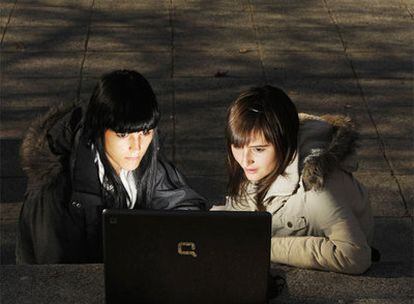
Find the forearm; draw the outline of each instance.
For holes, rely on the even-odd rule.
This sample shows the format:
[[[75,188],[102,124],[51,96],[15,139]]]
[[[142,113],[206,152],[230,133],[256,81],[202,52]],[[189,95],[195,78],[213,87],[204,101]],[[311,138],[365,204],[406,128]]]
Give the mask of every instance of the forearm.
[[[354,274],[360,274],[367,270],[371,263],[371,254],[369,246],[365,244],[354,244],[349,242],[337,241],[332,240],[325,237],[314,237],[310,236],[298,237],[273,237],[271,241],[271,261],[275,263],[280,263],[303,268],[315,269],[345,273]]]

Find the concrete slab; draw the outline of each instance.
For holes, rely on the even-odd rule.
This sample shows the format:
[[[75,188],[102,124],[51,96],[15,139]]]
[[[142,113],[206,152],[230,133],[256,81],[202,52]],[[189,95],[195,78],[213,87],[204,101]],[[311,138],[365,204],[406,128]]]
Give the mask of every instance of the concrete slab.
[[[12,203],[19,202],[23,200],[27,185],[27,179],[24,177],[1,177],[0,180],[1,185],[0,194],[0,203]]]
[[[405,139],[384,139],[385,149],[386,155],[390,162],[395,174],[404,175],[408,174],[409,175],[414,174],[414,141],[412,135],[411,138]]]
[[[319,78],[319,77],[306,78],[298,77],[293,75],[285,80],[285,88],[287,93],[296,104],[299,112],[300,111],[310,112],[314,114],[346,114],[353,108],[360,109],[362,100],[354,79]]]
[[[237,3],[235,9],[228,10],[216,6],[214,9],[200,8],[191,9],[187,7],[184,10],[180,9],[180,4],[179,2],[173,12],[173,22],[174,28],[180,31],[184,30],[191,31],[195,28],[211,27],[212,28],[232,28],[234,29],[238,27],[244,29],[253,28],[250,10],[237,10]]]
[[[62,7],[84,8],[86,9],[91,7],[93,0],[73,0],[69,2],[70,1],[64,0],[26,0],[22,1],[19,1],[19,3],[27,5],[43,7],[41,6],[48,6],[55,7],[53,6]]]
[[[201,195],[206,198],[208,202],[207,209],[209,209],[215,204],[223,204],[225,201],[227,178],[226,176],[186,176],[189,185]]]
[[[207,108],[210,106],[217,107],[228,107],[232,101],[236,99],[240,93],[252,87],[261,86],[265,84],[264,78],[242,78],[220,77],[214,78],[178,78],[174,79],[175,91],[175,97],[177,108],[177,113],[184,111],[193,111],[188,107],[200,108],[198,107]]]
[[[279,29],[278,25],[267,25],[269,26],[258,27],[257,30],[260,43],[263,50],[278,51],[301,51],[305,52],[332,51],[339,51],[343,50],[343,47],[336,30],[317,27],[304,27],[300,28],[298,27],[288,30]]]
[[[1,250],[0,255],[0,264],[3,265],[11,264],[15,264],[15,255],[16,237],[16,233],[18,218],[20,213],[21,203],[8,203],[0,202],[0,236],[1,234],[0,242],[0,246]]]
[[[154,2],[155,1],[147,0],[138,1],[132,0],[94,0],[94,8],[98,10],[101,9],[105,9],[114,11],[119,10],[133,10],[131,11],[138,10],[151,10],[155,12],[161,9],[168,9],[170,5],[170,0],[162,0]]]
[[[1,29],[0,34],[3,34],[3,31],[9,21],[9,18],[12,11],[14,7],[14,2],[16,1],[8,0],[4,0],[6,1],[2,1],[0,5],[0,25]]]
[[[215,12],[232,11],[236,12],[243,11],[250,11],[250,6],[248,1],[242,0],[232,0],[224,1],[214,0],[210,1],[196,0],[175,0],[172,3],[175,11],[186,10],[199,10],[200,12],[204,11]]]
[[[390,104],[382,109],[375,110],[371,110],[372,116],[382,138],[389,139],[403,139],[408,141],[413,139],[413,135],[412,131],[414,127],[413,115],[414,113],[414,106],[402,106],[400,107]]]
[[[323,4],[323,1],[309,1],[305,2],[293,1],[284,2],[274,1],[255,1],[251,3],[254,22],[257,27],[264,27],[273,26],[280,30],[292,30],[296,28],[305,28],[309,27],[318,28],[318,27],[332,30],[336,30],[326,9]]]
[[[401,187],[402,193],[405,200],[407,209],[407,213],[412,217],[414,216],[414,189],[412,186],[414,182],[414,175],[410,174],[412,175],[397,175],[396,177]]]
[[[7,203],[1,200],[0,205],[0,249],[0,264],[3,265],[11,264],[15,264],[15,255],[16,237],[16,233],[17,225],[21,207],[22,204],[19,202],[11,203]]]
[[[48,110],[48,108],[37,108],[34,110],[26,110],[22,109],[16,110],[8,110],[4,113],[2,112],[0,117],[1,123],[0,137],[2,140],[7,139],[18,139],[22,138],[25,132],[30,125],[32,121],[36,118],[40,116]]]
[[[373,215],[378,216],[399,217],[406,216],[406,212],[402,198],[395,179],[391,174],[377,172],[367,173],[362,173],[356,172],[354,175],[365,187],[369,195],[371,203]]]
[[[360,276],[354,276],[337,274],[328,272],[322,272],[282,267],[274,272],[286,278],[286,286],[279,297],[278,297],[270,303],[371,303],[390,303],[388,300],[392,301],[398,298],[399,303],[409,303],[412,296],[412,289],[413,279],[410,277],[404,277],[398,276],[394,277],[378,276],[370,276],[371,271],[364,275]]]
[[[214,77],[251,78],[261,78],[263,75],[259,54],[255,51],[244,53],[237,49],[233,50],[214,50],[203,52],[183,51],[174,55],[174,77]]]
[[[119,69],[133,69],[141,72],[146,78],[169,78],[171,75],[171,54],[168,52],[87,52],[84,68],[84,75],[88,77],[99,77],[103,74],[109,71]]]
[[[29,299],[36,303],[74,303],[104,303],[104,295],[103,265],[99,264],[83,265],[13,266],[1,266],[1,299],[8,303],[27,303]],[[270,303],[353,303],[355,299],[361,303],[372,301],[401,300],[401,303],[409,303],[408,299],[413,296],[411,286],[413,279],[404,277],[392,278],[357,276],[341,275],[333,273],[309,271],[278,266],[274,271],[285,276],[287,285],[280,296]],[[355,293],[348,292],[353,289]],[[53,282],[53,288],[49,285]]]
[[[170,27],[160,27],[92,27],[90,33],[88,44],[88,51],[109,51],[113,52],[120,51],[140,51],[167,52],[171,50],[171,31]],[[150,44],[147,42],[149,41],[153,42]]]
[[[358,170],[359,173],[372,173],[376,172],[381,173],[390,172],[391,169],[386,161],[384,157],[384,152],[379,141],[376,139],[363,139],[358,140],[357,157],[359,163]]]
[[[216,26],[194,26],[192,23],[184,22],[174,29],[174,47],[177,53],[192,51],[210,51],[225,50],[237,52],[244,54],[258,51],[254,30],[250,27],[246,27],[237,25],[231,27],[227,26],[220,27]]]
[[[26,122],[20,123],[22,122],[13,122],[8,121],[1,124],[0,137],[2,139],[13,139],[20,138],[22,137],[24,132],[23,130],[29,126],[30,125]]]
[[[282,73],[287,81],[304,78],[343,79],[353,79],[353,72],[347,59],[344,52],[340,51],[334,52],[303,52],[285,51],[263,50],[263,64],[265,68],[267,79],[280,78]]]
[[[34,79],[11,77],[4,77],[0,97],[2,101],[0,108],[1,112],[1,132],[0,139],[10,138],[13,139],[21,138],[27,128],[33,119],[47,112],[51,106],[67,102],[71,102],[76,100],[77,89],[78,85],[78,79],[72,78],[54,79],[44,78],[32,78]]]
[[[55,78],[53,77],[62,78],[75,78],[79,77],[79,73],[83,56],[83,53],[73,52],[62,52],[58,53],[54,52],[32,52],[28,53],[22,52],[2,52],[2,70],[4,74],[11,77],[32,78]]]
[[[366,85],[375,86],[375,82],[365,82],[365,79],[374,79],[377,83],[377,89],[380,89],[380,84],[387,85],[381,89],[384,90],[393,90],[391,85],[398,85],[398,82],[393,80],[388,80],[389,79],[402,79],[401,82],[405,79],[412,79],[413,75],[414,65],[412,56],[410,52],[406,52],[400,47],[393,47],[393,49],[389,51],[383,51],[383,48],[379,48],[380,52],[359,52],[349,51],[348,53],[358,77],[364,81]],[[387,80],[379,80],[382,78],[387,79]],[[405,42],[409,45],[409,40]]]
[[[413,46],[412,31],[409,31],[410,25],[404,26],[395,26],[383,28],[378,28],[359,26],[352,26],[352,28],[341,29],[341,34],[343,38],[346,49],[352,52],[368,51],[373,52],[385,53],[392,52],[397,49],[408,53],[413,51]]]
[[[378,131],[377,127],[370,116],[371,114],[367,108],[361,97],[361,103],[357,105],[349,103],[345,105],[345,114],[350,117],[356,126],[359,133],[361,139],[379,139]]]
[[[333,12],[336,21],[341,27],[354,26],[354,25],[361,26],[369,26],[373,28],[383,27],[384,28],[388,28],[391,26],[407,26],[411,23],[410,16],[404,6],[402,1],[395,0],[387,1],[362,1],[348,0],[344,1],[338,0],[329,0],[327,2],[328,6]]]
[[[46,108],[64,102],[69,102],[75,100],[79,81],[77,78],[24,78],[8,77],[4,75],[1,81],[2,81],[0,95],[1,103],[0,108],[3,113],[9,110],[17,111],[18,109],[25,110],[29,109],[33,110]]]
[[[90,9],[87,7],[83,7],[41,6],[26,4],[19,2],[14,12],[9,25],[12,26],[28,26],[32,27],[39,26],[69,26],[73,25],[80,26],[85,25],[89,22],[90,14]]]
[[[414,107],[413,92],[414,88],[412,79],[378,79],[374,78],[368,79],[359,79],[359,80],[366,99],[371,109],[378,110],[384,109],[384,107],[390,108],[391,107]]]
[[[390,268],[393,264],[401,277],[406,276],[412,277],[414,274],[413,262],[414,252],[414,246],[413,242],[414,238],[413,223],[413,218],[375,218],[375,232],[372,246],[378,249],[381,254],[381,260],[378,266],[384,265],[384,270],[378,269],[375,273],[379,275],[380,270],[384,276],[387,277],[387,273],[385,268]],[[393,277],[396,275],[391,273],[390,272],[389,277]]]
[[[85,43],[87,34],[87,27],[60,27],[56,26],[52,27],[17,27],[9,26],[5,35],[2,46],[4,51],[83,51],[85,47]]]
[[[226,154],[224,138],[223,139],[207,140],[203,140],[204,146],[199,146],[195,143],[189,141],[187,145],[180,145],[176,147],[175,159],[175,163],[185,176],[224,176],[227,174],[226,169]]]
[[[124,27],[151,28],[166,27],[170,26],[170,15],[168,7],[170,5],[165,2],[160,1],[152,2],[153,9],[144,8],[140,8],[141,5],[150,5],[150,1],[132,1],[128,2],[118,1],[101,1],[97,2],[95,1],[91,22],[92,26]],[[147,26],[152,23],[151,27]],[[160,6],[158,9],[155,7]],[[167,7],[164,7],[164,3]]]
[[[176,141],[177,145],[184,145],[187,143],[200,142],[203,140],[212,140],[225,138],[224,137],[227,108],[207,106],[207,108],[192,108],[185,112],[180,110],[182,108],[177,106],[176,118],[177,116],[176,127]]]
[[[21,144],[21,139],[2,139],[0,142],[0,151],[1,162],[0,175],[3,179],[3,177],[21,177],[25,175],[21,169],[19,152]]]
[[[104,303],[104,288],[103,265],[91,265],[77,269],[69,265],[41,266],[1,266],[0,284],[0,298],[3,304],[20,303],[24,304],[29,303],[68,303],[93,304]],[[53,289],[48,286],[53,281]],[[69,279],[71,287],[68,289]]]

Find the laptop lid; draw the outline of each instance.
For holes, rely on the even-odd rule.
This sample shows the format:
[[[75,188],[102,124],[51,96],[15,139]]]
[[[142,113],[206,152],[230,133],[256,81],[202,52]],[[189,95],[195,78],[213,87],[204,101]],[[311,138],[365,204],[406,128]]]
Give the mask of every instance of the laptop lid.
[[[270,262],[271,217],[267,212],[229,212],[221,211],[207,212],[193,211],[105,210],[103,216],[104,236],[105,291],[107,304],[124,303],[253,303],[267,303],[268,277]]]

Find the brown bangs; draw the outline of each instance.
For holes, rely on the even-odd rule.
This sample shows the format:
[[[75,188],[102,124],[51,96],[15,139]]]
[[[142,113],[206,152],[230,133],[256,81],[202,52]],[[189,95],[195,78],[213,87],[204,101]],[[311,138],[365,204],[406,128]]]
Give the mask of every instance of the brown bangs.
[[[258,136],[263,136],[267,143],[277,144],[274,141],[272,132],[268,122],[264,113],[261,111],[254,108],[250,109],[250,108],[243,111],[239,111],[239,113],[233,113],[230,110],[229,117],[229,123],[227,129],[227,134],[228,144],[239,148],[250,144],[254,137]]]

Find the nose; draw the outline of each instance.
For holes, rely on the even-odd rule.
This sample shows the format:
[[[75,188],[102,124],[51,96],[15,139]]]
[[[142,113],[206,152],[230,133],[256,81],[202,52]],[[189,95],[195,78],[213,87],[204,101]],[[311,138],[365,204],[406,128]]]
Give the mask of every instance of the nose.
[[[241,161],[242,167],[244,167],[245,168],[254,163],[253,155],[252,154],[250,150],[251,149],[246,148],[244,150],[243,148],[242,159],[242,163]]]
[[[142,136],[143,136],[142,132],[136,132],[131,134],[129,144],[129,150],[134,151],[138,151],[138,153],[141,149],[142,141]]]

